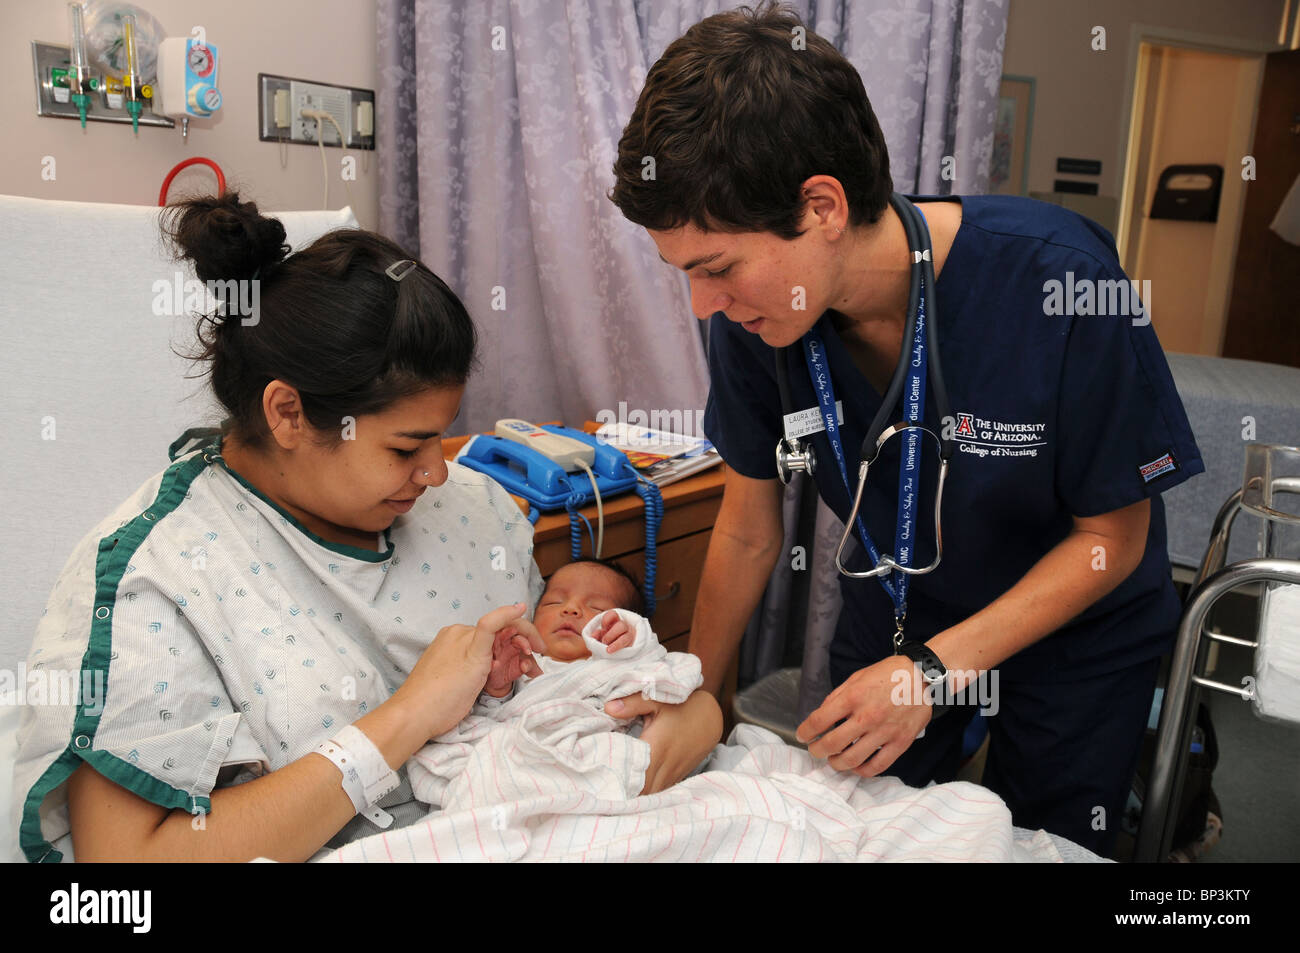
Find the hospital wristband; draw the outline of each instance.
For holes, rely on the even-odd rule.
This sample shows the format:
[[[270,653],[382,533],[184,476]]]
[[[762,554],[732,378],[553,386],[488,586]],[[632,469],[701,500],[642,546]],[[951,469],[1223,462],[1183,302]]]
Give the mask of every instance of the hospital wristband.
[[[374,805],[400,785],[400,779],[397,773],[390,768],[382,753],[364,733],[353,725],[349,725],[336,734],[333,740],[349,749],[357,759],[354,765],[358,770],[364,786],[366,805]]]
[[[375,804],[400,785],[400,778],[388,765],[381,752],[361,730],[351,725],[341,730],[333,739],[320,745],[317,751],[337,766],[342,774],[342,785],[358,814],[365,814],[380,827],[390,826],[393,818]]]
[[[342,788],[352,802],[356,813],[359,813],[366,808],[364,785],[355,764],[356,759],[345,747],[332,740],[319,744],[316,751],[334,764],[342,774]]]

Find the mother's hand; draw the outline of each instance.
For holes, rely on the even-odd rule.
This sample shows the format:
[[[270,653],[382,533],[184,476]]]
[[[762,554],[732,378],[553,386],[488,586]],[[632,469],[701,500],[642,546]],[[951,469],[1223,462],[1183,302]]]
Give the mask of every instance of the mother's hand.
[[[808,743],[808,750],[814,757],[827,759],[830,766],[841,771],[851,771],[863,777],[872,777],[885,771],[916,739],[931,719],[932,710],[925,700],[923,686],[916,664],[907,657],[892,656],[856,672],[829,695],[822,704],[797,729],[796,736],[801,743]]]
[[[498,631],[512,624],[520,626],[525,607],[523,602],[493,610],[481,618],[475,626],[452,625],[442,628],[417,661],[410,674],[392,696],[417,722],[427,726],[427,738],[435,738],[450,730],[469,713],[475,701],[484,688],[492,667],[494,642]]]
[[[723,720],[720,707],[712,694],[698,689],[682,704],[671,704],[646,700],[640,694],[610,701],[605,707],[606,713],[616,718],[626,719],[640,716],[644,717],[644,728],[640,738],[651,746],[651,757],[642,794],[652,794],[661,791],[683,779],[703,761],[721,738]]]

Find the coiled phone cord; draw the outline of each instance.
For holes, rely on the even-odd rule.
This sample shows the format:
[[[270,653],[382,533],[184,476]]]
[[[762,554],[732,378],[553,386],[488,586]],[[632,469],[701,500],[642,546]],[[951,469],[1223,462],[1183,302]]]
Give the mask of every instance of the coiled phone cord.
[[[644,575],[643,592],[647,617],[652,617],[656,608],[657,538],[664,511],[663,499],[658,486],[644,477],[629,463],[626,468],[637,480],[635,490],[644,502],[646,537],[644,553]],[[576,560],[581,557],[581,535],[579,521],[585,524],[593,553],[599,558],[599,547],[590,523],[578,508],[584,504],[583,493],[569,484],[571,492],[564,502],[570,524],[570,543],[571,559]]]
[[[604,520],[602,496],[594,473],[587,464],[579,461],[577,465],[585,471],[590,483],[598,513],[598,533],[593,534],[590,522],[576,509],[584,503],[584,491],[577,488],[566,476],[562,482],[570,489],[570,494],[564,503],[570,519],[571,547],[571,558],[575,560],[581,556],[581,545],[577,522],[580,518],[586,525],[592,545],[592,554],[597,560],[603,557]]]
[[[570,528],[571,560],[578,560],[581,556],[581,539],[579,521],[586,525],[592,553],[596,553],[596,545],[595,536],[589,521],[578,509],[584,502],[582,493],[574,488],[565,502],[565,508],[569,516]]]
[[[638,481],[635,490],[643,500],[645,512],[646,537],[644,567],[644,582],[643,587],[647,617],[652,617],[656,608],[655,588],[657,568],[657,537],[664,510],[662,496],[658,486],[637,473]]]

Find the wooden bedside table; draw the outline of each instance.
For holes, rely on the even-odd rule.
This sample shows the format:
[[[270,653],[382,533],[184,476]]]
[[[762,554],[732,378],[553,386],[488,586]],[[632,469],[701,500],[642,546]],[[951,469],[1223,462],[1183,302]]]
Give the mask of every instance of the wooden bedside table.
[[[656,593],[657,609],[650,622],[663,645],[670,651],[686,651],[697,591],[711,532],[720,507],[725,479],[725,463],[662,488],[664,509],[658,535]],[[605,526],[602,557],[614,559],[643,579],[645,533],[643,501],[633,492],[604,501]],[[570,530],[567,512],[543,514],[534,526],[534,558],[545,578],[570,561]],[[735,691],[738,659],[733,659],[726,677],[720,703],[729,728],[731,701]],[[469,437],[443,439],[445,457],[452,459]],[[595,530],[597,516],[594,504],[581,509]],[[581,535],[582,555],[591,556],[590,541],[583,526]],[[511,496],[526,514],[530,508],[526,500]],[[599,425],[589,420],[582,429],[593,433]]]

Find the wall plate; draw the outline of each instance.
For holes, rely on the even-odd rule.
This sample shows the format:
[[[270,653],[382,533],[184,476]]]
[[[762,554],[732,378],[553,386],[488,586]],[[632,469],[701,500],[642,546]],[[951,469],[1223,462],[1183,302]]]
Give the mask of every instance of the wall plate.
[[[368,101],[373,112],[375,95],[373,90],[341,86],[261,73],[258,77],[259,139],[272,142],[290,142],[316,146],[321,136],[325,146],[374,150],[375,134],[362,135],[357,132],[357,105]],[[278,90],[287,91],[290,101],[290,126],[281,128],[275,125],[275,95]],[[300,111],[304,106],[331,114],[342,130],[345,141],[341,142],[333,123],[301,118]]]
[[[54,69],[67,69],[70,65],[70,47],[31,41],[37,100],[37,115],[80,120],[79,108],[68,96],[68,102],[60,102],[56,97],[52,76]],[[131,124],[132,120],[125,107],[110,108],[105,78],[95,72],[95,78],[100,79],[100,89],[90,95],[90,107],[87,114],[87,121],[95,121]],[[171,118],[153,114],[151,100],[147,100],[139,117],[139,125],[174,128],[176,124]]]

